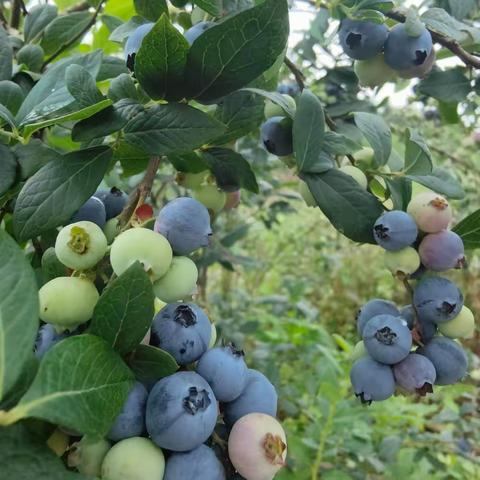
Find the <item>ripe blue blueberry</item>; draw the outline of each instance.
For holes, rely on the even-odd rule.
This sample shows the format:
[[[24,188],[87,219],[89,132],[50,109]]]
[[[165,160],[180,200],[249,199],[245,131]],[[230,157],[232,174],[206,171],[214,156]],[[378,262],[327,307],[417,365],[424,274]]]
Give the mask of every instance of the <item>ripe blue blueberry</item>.
[[[409,246],[415,242],[418,234],[418,229],[414,219],[408,213],[397,210],[383,213],[375,223],[373,230],[374,237],[377,243],[386,250],[394,251],[402,249]]]
[[[62,340],[69,337],[82,333],[83,329],[79,327],[71,332],[58,333],[53,325],[49,324],[45,324],[40,327],[37,336],[34,349],[36,358],[40,359],[55,345]]]
[[[424,346],[418,349],[417,353],[426,357],[433,363],[436,371],[436,379],[435,384],[440,385],[448,385],[453,384],[461,380],[467,374],[468,362],[467,355],[461,346],[455,341],[445,337],[436,336]]]
[[[147,23],[140,26],[129,36],[125,45],[124,54],[127,67],[132,71],[134,70],[135,61],[135,57],[141,46],[144,38],[152,29],[155,23]]]
[[[368,356],[359,359],[353,365],[350,374],[350,379],[356,396],[360,398],[361,402],[370,404],[373,401],[380,401],[385,400],[392,396],[395,390],[395,381],[391,367],[378,362]]]
[[[367,351],[372,358],[379,362],[387,364],[394,364],[399,362],[405,358],[409,353],[412,345],[412,336],[407,324],[401,317],[388,315],[378,315],[370,320],[365,326],[363,333],[363,340]]]
[[[232,343],[224,347],[218,347],[207,351],[199,360],[196,371],[209,383],[218,401],[223,402],[229,402],[235,400],[242,392],[246,384],[248,375],[248,369],[244,359],[244,352],[236,348]]]
[[[213,392],[207,382],[199,375],[193,372],[179,372],[164,378],[155,384],[148,397],[146,415],[146,423],[148,432],[152,439],[159,447],[174,451],[181,452],[189,451],[196,448],[208,439],[215,427],[218,409],[217,402]]]
[[[432,38],[430,33],[425,27],[422,31],[420,35],[416,37],[408,35],[406,26],[403,24],[398,24],[392,28],[385,44],[385,61],[390,67],[396,70],[407,70],[413,67],[420,67],[426,62],[433,48]]]
[[[422,321],[434,323],[443,323],[455,318],[463,307],[464,298],[460,290],[454,283],[447,279],[440,277],[428,277],[421,280],[414,290],[413,298],[415,307]]]
[[[422,343],[428,342],[437,334],[438,328],[437,324],[430,321],[426,320],[419,316],[419,321],[417,327],[421,337]]]
[[[89,221],[96,224],[101,228],[105,227],[106,219],[106,210],[104,205],[102,201],[94,196],[93,196],[71,217],[70,223],[74,223],[82,221]]]
[[[289,95],[293,97],[299,94],[301,92],[297,83],[282,83],[277,86],[277,92],[281,94],[284,94]]]
[[[341,22],[339,33],[340,43],[345,53],[351,58],[358,60],[365,60],[375,57],[382,49],[386,41],[389,34],[389,30],[384,24],[380,24],[368,21],[346,19]]]
[[[363,336],[363,331],[365,326],[369,320],[378,315],[385,314],[394,316],[398,316],[400,313],[396,306],[393,302],[381,299],[372,299],[360,308],[358,312],[356,317],[357,325],[357,329],[359,336]]]
[[[277,412],[278,395],[275,388],[267,378],[260,372],[249,368],[246,385],[242,393],[233,401],[224,404],[224,420],[227,425],[232,426],[237,420],[246,415],[252,413],[263,413],[275,417]]]
[[[225,480],[226,476],[224,467],[215,454],[213,450],[205,445],[201,445],[190,452],[182,453],[175,453],[170,456],[167,461],[164,480]]]
[[[210,322],[203,310],[193,303],[187,303],[177,302],[166,305],[156,316],[153,321],[151,329],[151,344],[169,352],[180,365],[185,365],[197,360],[207,351],[211,336],[212,331]]]
[[[293,137],[291,120],[285,117],[278,116],[269,118],[261,127],[261,134],[263,145],[268,152],[274,155],[281,157],[291,155],[293,152]]]
[[[436,379],[436,371],[432,362],[425,356],[414,353],[410,353],[406,358],[399,363],[393,366],[394,377],[398,386],[411,393],[416,393],[424,396],[428,393],[433,393],[433,388],[432,387]]]
[[[140,382],[136,382],[129,393],[121,412],[117,417],[115,421],[107,435],[110,440],[117,441],[132,437],[141,436],[145,430],[145,412],[148,393],[145,387]]]
[[[102,201],[105,207],[106,213],[106,221],[119,215],[122,211],[127,203],[128,197],[126,194],[119,189],[114,187],[110,190],[101,190],[96,192],[94,196]]]
[[[201,36],[204,32],[216,24],[213,22],[207,21],[203,21],[196,24],[185,32],[184,35],[185,38],[191,46],[197,38]]]
[[[207,209],[203,204],[196,200],[188,197],[179,197],[166,204],[160,211],[155,224],[155,230],[163,235],[170,243],[175,254],[180,255],[188,255],[199,248],[208,246],[212,231],[210,223],[210,216]]]
[[[444,230],[440,232],[431,234],[425,236],[419,246],[419,252],[423,265],[429,269],[435,271],[440,272],[455,268],[463,268],[466,262],[465,257],[464,245],[461,237],[452,231]]]

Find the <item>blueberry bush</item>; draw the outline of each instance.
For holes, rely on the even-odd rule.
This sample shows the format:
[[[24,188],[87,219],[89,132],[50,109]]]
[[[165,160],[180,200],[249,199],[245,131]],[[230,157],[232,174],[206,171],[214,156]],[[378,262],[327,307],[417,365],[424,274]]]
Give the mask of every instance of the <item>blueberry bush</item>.
[[[60,0],[47,2],[15,0],[0,3],[0,456],[2,477],[16,479],[190,480],[351,479],[480,479],[479,333],[474,318],[478,310],[480,223],[478,199],[480,158],[480,8],[471,0],[384,1],[372,0]]]

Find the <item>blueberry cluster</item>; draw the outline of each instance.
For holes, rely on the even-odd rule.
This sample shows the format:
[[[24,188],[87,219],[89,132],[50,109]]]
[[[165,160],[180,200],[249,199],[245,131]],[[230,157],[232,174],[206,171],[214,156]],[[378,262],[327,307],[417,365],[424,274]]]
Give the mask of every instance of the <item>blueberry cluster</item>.
[[[49,253],[65,272],[65,276],[57,276],[44,284],[39,293],[42,325],[37,340],[35,352],[39,359],[54,345],[65,338],[85,332],[100,297],[96,282],[99,265],[120,276],[135,262],[140,262],[151,280],[156,298],[156,314],[142,343],[162,349],[173,357],[181,370],[150,385],[136,382],[105,440],[83,438],[69,449],[68,464],[86,475],[101,476],[103,480],[178,480],[219,480],[229,478],[243,478],[250,480],[272,478],[284,464],[286,456],[286,435],[275,417],[277,412],[277,394],[275,388],[263,374],[246,366],[243,353],[232,344],[215,347],[217,332],[202,308],[187,301],[195,291],[198,275],[197,266],[188,256],[197,249],[208,246],[212,232],[209,212],[203,204],[191,197],[180,197],[166,204],[159,212],[152,230],[140,223],[131,228],[116,229],[109,250],[109,267],[103,261],[107,254],[109,241],[100,226],[107,219],[117,220],[125,205],[126,196],[117,189],[95,194],[75,215],[72,223],[62,228],[57,235],[54,251]],[[169,453],[165,464],[164,452]]]
[[[100,475],[103,480],[127,480],[141,478],[145,480],[224,480],[228,478],[243,478],[247,480],[271,479],[284,464],[286,457],[286,435],[275,417],[277,410],[277,394],[275,388],[263,374],[246,366],[243,353],[232,344],[215,347],[216,333],[204,311],[193,303],[176,302],[165,306],[154,318],[150,343],[170,353],[181,366],[181,371],[166,377],[151,385],[136,382],[119,414],[107,435],[108,441],[103,440],[92,443],[86,438],[74,445],[69,456],[69,465],[77,468],[81,473]],[[115,443],[110,449],[110,441]]]
[[[395,210],[384,213],[375,223],[373,233],[376,241],[385,251],[385,264],[392,274],[402,280],[412,294],[412,303],[399,310],[394,303],[381,299],[370,300],[357,313],[357,330],[362,340],[356,346],[353,353],[354,362],[350,375],[355,394],[365,403],[384,400],[392,396],[397,388],[407,392],[425,395],[433,391],[433,385],[449,385],[461,381],[467,372],[468,362],[466,353],[455,339],[472,337],[476,325],[473,314],[464,304],[464,299],[460,290],[451,280],[435,274],[456,268],[463,268],[465,264],[464,246],[460,237],[448,229],[452,219],[452,211],[447,200],[434,192],[428,191],[414,197],[409,204],[406,212]],[[409,279],[415,279],[416,284],[412,289]]]
[[[418,28],[410,28],[404,24],[398,24],[389,30],[386,25],[364,20],[346,18],[342,21],[339,30],[339,39],[344,52],[351,58],[355,60],[355,71],[360,80],[360,84],[364,86],[373,87],[381,85],[387,81],[392,81],[397,77],[406,78],[425,77],[431,70],[435,61],[435,52],[433,48],[432,36],[425,26]]]

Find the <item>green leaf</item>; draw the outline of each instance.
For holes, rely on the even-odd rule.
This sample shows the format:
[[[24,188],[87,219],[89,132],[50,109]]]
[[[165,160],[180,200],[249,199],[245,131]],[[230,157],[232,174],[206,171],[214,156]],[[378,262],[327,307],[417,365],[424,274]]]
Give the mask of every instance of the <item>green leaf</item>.
[[[125,60],[122,58],[111,56],[107,56],[103,58],[100,70],[96,78],[97,82],[115,78],[122,74],[129,74],[129,71],[125,64]]]
[[[34,345],[38,327],[38,288],[33,270],[22,251],[16,243],[5,231],[0,229],[0,399],[1,401],[14,385],[22,371],[24,365],[29,359]]]
[[[387,185],[390,196],[394,204],[394,208],[397,210],[401,210],[405,211],[411,199],[412,195],[412,183],[407,179],[402,177],[398,178],[384,177],[384,179]]]
[[[24,32],[25,41],[30,42],[43,32],[47,25],[57,17],[57,7],[53,5],[39,5],[29,9],[29,14],[25,17]]]
[[[33,175],[42,167],[51,161],[59,160],[61,158],[61,154],[49,147],[40,140],[38,139],[33,139],[27,144],[17,144],[13,150],[18,162],[20,169],[20,176],[21,180],[25,180]]]
[[[360,144],[342,134],[330,131],[326,131],[324,135],[323,150],[327,153],[331,155],[345,155],[352,154],[356,152],[362,148]]]
[[[377,167],[385,165],[388,161],[392,148],[392,137],[391,132],[387,124],[380,116],[365,112],[356,112],[354,115],[354,119],[357,126],[360,129],[375,153],[374,162]]]
[[[162,14],[168,14],[168,8],[166,0],[134,0],[134,4],[136,12],[140,15],[149,20],[154,22],[158,20]]]
[[[472,250],[480,247],[480,210],[478,210],[473,213],[464,219],[458,224],[452,230],[459,235],[462,239],[467,250]]]
[[[395,6],[393,1],[365,0],[361,0],[355,8],[362,9],[372,9],[377,10],[384,13],[389,11]]]
[[[73,64],[69,66],[66,70],[65,74],[66,86],[69,92],[75,99],[81,107],[87,107],[100,102],[106,98],[103,95],[97,87],[94,79],[88,71],[83,66]]]
[[[7,147],[0,144],[0,173],[1,171],[0,180],[0,196],[6,192],[14,185],[16,178],[18,165],[15,157],[11,150]]]
[[[20,86],[13,82],[8,80],[3,80],[5,81],[0,81],[0,103],[4,105],[14,116],[20,107],[24,99],[24,95],[23,91]]]
[[[16,55],[17,61],[20,64],[24,64],[28,70],[35,72],[40,72],[44,61],[44,50],[38,45],[27,44],[18,51]]]
[[[65,155],[58,161],[48,163],[26,182],[19,195],[16,203],[13,218],[14,229],[18,240],[26,240],[67,222],[71,217],[96,190],[102,179],[108,167],[112,152],[108,147],[102,146],[74,152]]]
[[[427,175],[407,175],[407,178],[423,185],[440,194],[443,194],[453,199],[464,199],[465,193],[460,183],[447,171],[440,168],[434,168],[431,174]]]
[[[186,73],[186,78],[193,97],[203,100],[214,100],[245,86],[271,67],[284,49],[287,42],[289,32],[288,11],[288,5],[286,0],[266,0],[262,4],[229,17],[221,23],[207,30],[197,39],[189,50]]]
[[[477,0],[448,0],[449,8],[453,16],[458,20],[462,20],[470,15],[475,9],[478,5]]]
[[[123,142],[114,147],[113,161],[120,162],[124,175],[128,177],[144,172],[148,164],[150,157],[147,153]]]
[[[417,10],[413,7],[408,9],[406,17],[405,26],[405,30],[408,36],[413,37],[419,37],[424,30],[424,25],[420,19]]]
[[[296,161],[299,173],[320,173],[331,168],[331,163],[326,161],[320,156],[322,149],[325,131],[325,118],[322,106],[318,98],[310,91],[305,88],[299,98],[297,109],[293,124],[293,143]]]
[[[167,376],[171,375],[177,371],[179,367],[174,358],[167,352],[153,346],[145,345],[139,345],[135,352],[133,357],[130,361],[130,366],[134,373],[137,380],[146,383],[153,383]]]
[[[129,74],[123,73],[111,81],[108,93],[108,97],[112,99],[115,102],[125,98],[139,100],[139,96],[137,91],[133,80]]]
[[[319,207],[338,231],[352,240],[358,242],[375,244],[373,233],[373,225],[384,210],[378,199],[364,189],[350,176],[336,169],[332,169],[326,172],[318,174],[306,174],[301,177],[307,182],[309,188]]]
[[[277,92],[271,92],[256,88],[245,88],[241,90],[243,91],[251,92],[266,98],[282,108],[286,113],[286,114],[293,119],[295,117],[296,111],[292,109],[290,103],[286,101],[284,96]]]
[[[134,16],[127,21],[129,22],[124,23],[115,29],[110,35],[109,40],[121,43],[126,39],[140,26],[144,24],[149,23],[145,18],[138,16]]]
[[[246,159],[238,153],[232,150],[224,148],[214,147],[202,151],[202,157],[215,177],[219,188],[229,191],[233,191],[242,188],[246,189],[254,193],[258,193],[259,189],[254,172]]]
[[[92,20],[92,14],[87,11],[79,11],[55,18],[45,29],[41,44],[42,47],[47,54],[52,54],[69,44],[72,40],[74,38],[81,34],[88,26]]]
[[[200,147],[223,133],[225,128],[221,123],[199,110],[186,105],[170,103],[171,104],[157,105],[138,115],[127,124],[124,130],[125,134],[124,138],[126,142],[153,155],[164,155],[172,153],[189,151]]]
[[[404,171],[409,174],[420,175],[430,174],[432,172],[433,166],[430,152],[424,138],[416,131],[411,129],[407,129],[405,152],[405,167]]]
[[[457,20],[451,16],[442,8],[428,8],[420,17],[427,27],[433,31],[449,37],[457,42],[462,43],[469,41],[471,38],[473,28]]]
[[[83,66],[96,79],[102,62],[102,50],[97,50],[86,55],[78,55],[67,58],[58,62],[51,66],[29,93],[23,103],[18,113],[16,118],[19,123],[23,122],[27,116],[31,114],[42,102],[46,105],[53,102],[49,100],[56,97],[58,90],[65,86],[65,72],[69,65],[77,64]],[[71,97],[68,93],[65,88],[65,92]]]
[[[189,45],[185,38],[171,23],[168,16],[164,13],[143,41],[141,47],[135,57],[135,74],[141,86],[152,99],[180,100],[185,96],[184,75]]]
[[[16,124],[15,119],[10,111],[4,106],[0,104],[0,119],[2,120],[0,123],[2,126],[5,122],[6,123],[14,130],[16,129]]]
[[[443,124],[458,124],[460,121],[460,117],[458,113],[458,103],[447,103],[440,101],[438,103],[438,109],[440,113]]]
[[[2,27],[0,27],[0,80],[10,80],[12,76],[13,68],[12,64],[13,60],[13,54],[12,47],[10,43],[8,35]]]
[[[31,386],[15,408],[0,416],[0,424],[8,424],[23,418],[34,417],[89,435],[98,436],[106,434],[120,411],[129,392],[133,385],[133,375],[121,358],[104,340],[93,335],[86,334],[68,338],[60,342],[45,354],[40,364],[39,370]]]
[[[418,92],[432,97],[440,101],[448,103],[457,103],[463,101],[467,97],[471,90],[470,81],[464,74],[464,69],[459,67],[444,71],[436,70],[432,71],[428,77],[420,82],[418,86]]]
[[[2,466],[2,477],[18,480],[92,480],[91,477],[86,477],[80,474],[68,471],[63,463],[47,445],[44,438],[39,438],[27,429],[25,425],[20,424],[1,429],[0,442],[0,463]]]
[[[95,308],[89,332],[102,338],[117,351],[121,354],[131,352],[139,345],[150,327],[154,314],[154,297],[152,283],[140,262],[135,262],[130,268],[107,286]]]
[[[199,173],[209,169],[203,158],[195,152],[189,152],[184,154],[172,154],[168,156],[169,161],[171,162],[177,171],[182,172],[195,173]]]
[[[194,0],[194,3],[203,10],[211,15],[215,17],[219,17],[222,13],[224,0]]]
[[[211,142],[220,145],[225,144],[242,137],[253,131],[257,131],[264,118],[264,101],[260,96],[250,92],[244,91],[238,91],[223,98],[222,101],[215,110],[214,117],[227,127],[227,132],[215,139]]]
[[[128,99],[124,99],[119,101],[115,104],[84,120],[76,124],[72,131],[72,140],[79,142],[87,142],[97,138],[101,138],[110,135],[119,131],[126,125],[128,121],[137,115],[144,112],[144,107],[134,100]]]
[[[82,108],[77,102],[67,105],[65,108],[57,110],[52,117],[38,122],[26,125],[23,130],[23,135],[25,139],[29,139],[32,134],[36,131],[51,125],[59,124],[76,120],[82,120],[88,118],[111,105],[111,101],[107,99],[96,104]]]

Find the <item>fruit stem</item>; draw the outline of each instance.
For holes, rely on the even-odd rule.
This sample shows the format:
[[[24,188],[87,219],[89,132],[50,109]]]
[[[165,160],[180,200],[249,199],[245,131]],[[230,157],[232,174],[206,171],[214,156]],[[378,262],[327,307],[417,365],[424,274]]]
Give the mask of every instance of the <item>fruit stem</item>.
[[[127,203],[119,218],[119,227],[120,231],[124,231],[130,227],[135,215],[137,208],[144,204],[146,199],[150,195],[156,175],[158,169],[160,165],[162,157],[158,156],[151,156],[144,178],[132,194],[131,194]]]
[[[407,275],[402,280],[402,281],[410,297],[414,316],[414,324],[412,330],[412,335],[413,339],[418,345],[423,346],[419,319],[419,315],[415,305],[413,301],[413,297],[414,291],[410,284]]]

